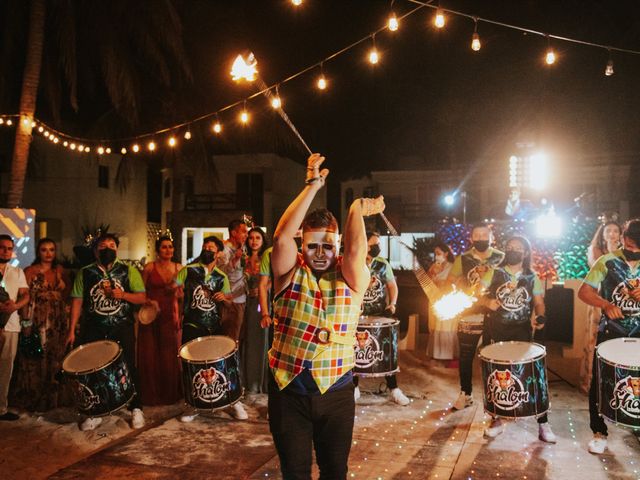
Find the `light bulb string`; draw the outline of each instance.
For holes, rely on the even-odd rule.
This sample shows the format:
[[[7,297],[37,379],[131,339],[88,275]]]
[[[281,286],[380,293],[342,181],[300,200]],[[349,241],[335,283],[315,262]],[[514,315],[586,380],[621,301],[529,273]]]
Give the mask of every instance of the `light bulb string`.
[[[127,143],[149,139],[155,136],[185,128],[214,117],[218,119],[220,113],[236,108],[241,105],[246,106],[246,102],[262,96],[270,96],[266,93],[278,86],[291,81],[317,68],[324,74],[323,69],[324,63],[334,59],[361,44],[375,39],[375,35],[388,29],[386,24],[371,33],[355,41],[327,56],[323,59],[312,64],[271,85],[262,84],[258,91],[244,98],[226,105],[212,112],[208,112],[177,124],[153,131],[127,137],[92,139],[73,136],[62,132],[35,118],[30,119],[64,140],[73,142],[93,145],[104,144]],[[398,17],[398,21],[404,19],[425,8],[438,9],[449,14],[471,19],[475,25],[474,32],[477,32],[477,25],[480,21],[489,24],[547,38],[548,43],[551,39],[608,50],[610,56],[612,51],[636,55],[640,55],[640,51],[607,45],[553,34],[469,14],[459,11],[441,7],[439,3],[434,5],[434,0],[423,1],[417,0],[404,0],[417,6]],[[0,118],[20,118],[20,114],[2,114]],[[394,2],[390,2],[392,7]]]

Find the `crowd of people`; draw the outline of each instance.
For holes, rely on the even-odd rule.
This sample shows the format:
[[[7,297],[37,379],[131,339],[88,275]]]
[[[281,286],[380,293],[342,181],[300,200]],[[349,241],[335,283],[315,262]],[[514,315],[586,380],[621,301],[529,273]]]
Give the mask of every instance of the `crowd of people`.
[[[170,405],[184,397],[179,354],[181,347],[203,336],[224,335],[237,343],[245,392],[268,394],[269,425],[285,479],[310,477],[313,445],[322,478],[345,478],[352,437],[355,404],[360,396],[358,376],[354,374],[354,342],[359,317],[394,317],[399,291],[391,266],[380,254],[380,235],[365,228],[364,218],[384,212],[384,198],[360,198],[351,203],[342,236],[335,217],[326,209],[307,211],[328,176],[322,155],[310,155],[304,187],[278,221],[271,248],[263,230],[238,219],[228,224],[229,237],[225,242],[214,235],[203,239],[201,252],[188,266],[175,262],[172,236],[163,234],[156,240],[156,259],[146,264],[142,271],[118,258],[119,237],[106,231],[93,241],[94,262],[80,269],[73,278],[56,260],[56,242],[45,237],[38,242],[35,262],[24,270],[10,264],[15,243],[9,235],[0,235],[0,321],[1,333],[0,382],[0,421],[18,420],[19,416],[8,410],[8,402],[32,412],[70,405],[71,397],[58,377],[64,356],[73,347],[108,338],[119,343],[136,392],[127,404],[133,429],[144,427],[143,405]],[[461,392],[452,404],[455,410],[473,405],[472,382],[473,361],[480,346],[503,341],[531,342],[534,333],[545,326],[544,288],[531,266],[532,246],[523,235],[507,239],[503,252],[495,248],[490,227],[480,223],[471,230],[472,248],[456,257],[444,242],[435,243],[433,263],[426,273],[443,293],[455,286],[479,299],[454,322],[432,318],[428,352],[434,359],[457,360]],[[598,412],[596,382],[587,367],[595,363],[594,346],[611,338],[640,335],[640,320],[625,309],[614,289],[624,282],[626,299],[640,300],[640,220],[630,220],[623,228],[612,221],[600,227],[589,249],[590,269],[578,296],[592,307],[588,324],[590,335],[584,377],[588,379],[591,426],[594,436],[588,447],[593,454],[605,452],[607,428]],[[393,402],[407,406],[411,401],[399,387],[394,372],[384,377]],[[546,412],[537,416],[541,441],[556,443]],[[506,424],[495,415],[484,432],[488,438],[501,434]],[[154,321],[135,323],[135,312],[141,307],[151,307],[156,313]],[[239,421],[249,418],[243,404],[239,401],[228,406],[229,413]],[[79,424],[82,430],[96,429],[103,419],[88,416]],[[180,416],[182,423],[195,420],[199,411],[191,407]]]

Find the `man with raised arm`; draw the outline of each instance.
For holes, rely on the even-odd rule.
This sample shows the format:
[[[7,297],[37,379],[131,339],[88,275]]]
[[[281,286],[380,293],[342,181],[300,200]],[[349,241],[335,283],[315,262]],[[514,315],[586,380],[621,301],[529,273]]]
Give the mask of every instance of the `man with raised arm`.
[[[275,231],[272,264],[274,279],[274,339],[269,355],[271,373],[268,405],[270,429],[279,455],[284,479],[311,479],[312,450],[314,446],[321,479],[346,479],[348,458],[351,444],[355,409],[352,376],[355,334],[364,293],[369,283],[370,274],[366,265],[367,241],[363,217],[384,211],[384,199],[357,199],[350,207],[343,238],[344,256],[338,257],[340,244],[337,221],[325,208],[306,214],[317,192],[323,187],[329,170],[320,168],[325,159],[317,153],[308,158],[307,174],[304,188],[283,214]],[[303,232],[302,253],[298,254],[294,236],[301,223]]]

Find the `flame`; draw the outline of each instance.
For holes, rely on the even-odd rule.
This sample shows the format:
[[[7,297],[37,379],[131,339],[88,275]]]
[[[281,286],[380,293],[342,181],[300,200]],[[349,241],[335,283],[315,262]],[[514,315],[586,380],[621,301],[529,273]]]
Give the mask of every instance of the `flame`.
[[[460,291],[454,289],[454,291],[443,296],[433,304],[432,308],[440,320],[450,320],[454,318],[472,305],[477,299]]]
[[[248,54],[246,61],[242,55],[238,55],[233,63],[231,71],[232,79],[235,81],[245,80],[250,82],[255,81],[257,73],[257,61],[252,53]]]

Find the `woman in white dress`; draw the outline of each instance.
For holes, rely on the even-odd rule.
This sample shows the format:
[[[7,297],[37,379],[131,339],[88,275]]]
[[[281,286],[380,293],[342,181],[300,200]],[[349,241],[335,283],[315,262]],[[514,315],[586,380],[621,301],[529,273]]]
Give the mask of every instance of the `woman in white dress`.
[[[438,360],[455,360],[458,356],[457,321],[442,321],[430,312],[429,319],[429,329],[430,333],[427,351],[427,355]],[[452,288],[446,282],[454,260],[454,256],[449,246],[441,241],[434,243],[434,262],[429,269],[427,273],[443,294]]]

